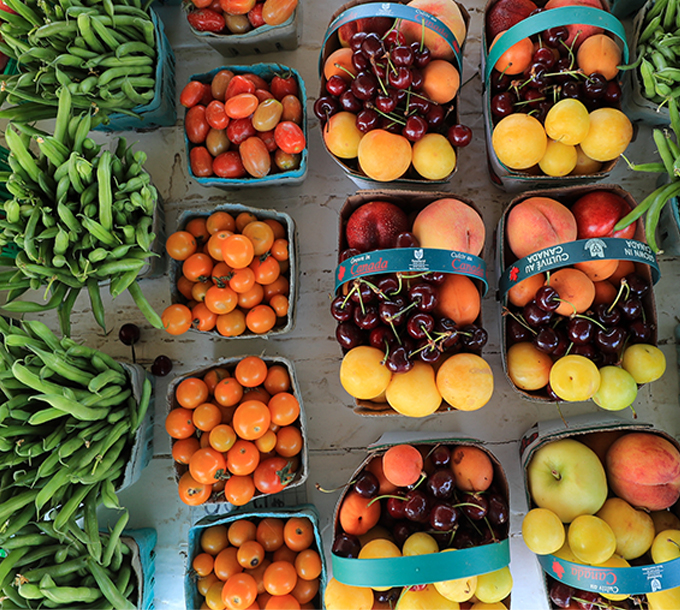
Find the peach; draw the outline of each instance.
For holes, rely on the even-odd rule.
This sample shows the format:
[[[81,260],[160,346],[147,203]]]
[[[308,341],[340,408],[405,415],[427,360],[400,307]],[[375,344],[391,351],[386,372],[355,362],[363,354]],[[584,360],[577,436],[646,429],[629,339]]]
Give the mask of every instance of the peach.
[[[479,256],[483,248],[485,240],[485,227],[481,216],[470,206],[463,202],[453,198],[442,198],[431,203],[418,213],[413,224],[413,232],[420,246],[426,248],[434,248],[459,251]]]
[[[597,72],[603,75],[608,80],[615,78],[618,73],[618,66],[621,62],[622,55],[620,49],[614,40],[605,34],[594,34],[582,42],[577,53],[577,63],[580,69],[586,74],[591,74]]]
[[[646,432],[633,432],[622,437],[613,443],[606,455],[606,465],[610,489],[617,495],[635,507],[643,508],[649,511],[663,510],[673,505],[680,496],[680,453],[672,443],[658,435]]]
[[[408,5],[424,11],[433,15],[446,24],[454,35],[459,45],[463,44],[466,34],[466,26],[461,12],[454,0],[411,0]],[[440,59],[453,60],[454,54],[452,49],[443,37],[431,30],[422,27],[421,23],[417,23],[402,20],[399,26],[400,31],[404,34],[407,44],[424,39],[424,43],[430,50],[433,59]]]
[[[613,442],[625,434],[625,432],[620,430],[607,430],[603,431],[593,432],[585,435],[579,436],[578,440],[582,442],[596,453],[604,466],[606,453]]]
[[[575,217],[567,207],[552,198],[536,196],[528,198],[514,206],[507,216],[505,233],[508,244],[511,250],[518,258],[522,258],[539,250],[575,240],[577,235],[577,227]]]
[[[574,42],[574,49],[576,49],[589,37],[595,34],[603,33],[603,29],[595,25],[583,24],[571,24],[566,26],[569,34],[565,44],[570,47]],[[598,9],[602,9],[602,3],[598,0],[549,0],[546,4],[544,8],[549,9],[565,6],[591,6]]]
[[[546,279],[545,274],[541,273],[529,277],[517,283],[508,290],[508,299],[510,303],[518,307],[523,307],[534,298],[537,291],[540,288],[544,285]]]

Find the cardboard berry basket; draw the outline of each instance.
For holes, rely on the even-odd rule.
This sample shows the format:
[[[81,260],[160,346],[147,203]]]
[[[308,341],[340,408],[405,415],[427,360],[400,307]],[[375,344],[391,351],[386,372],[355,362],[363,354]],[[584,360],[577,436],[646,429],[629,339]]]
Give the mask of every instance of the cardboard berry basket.
[[[501,162],[495,152],[492,143],[494,127],[491,110],[491,79],[493,69],[501,55],[519,41],[548,29],[563,25],[582,24],[595,25],[614,35],[622,48],[624,64],[628,59],[628,47],[624,28],[620,21],[608,12],[608,9],[602,10],[588,6],[566,6],[550,9],[530,16],[511,27],[499,38],[493,49],[489,51],[490,40],[486,37],[486,26],[482,31],[482,70],[484,87],[483,100],[483,109],[487,154],[488,169],[492,183],[510,193],[516,193],[527,189],[577,185],[591,182],[606,178],[617,163],[617,159],[603,163],[599,172],[587,175],[570,175],[559,177],[554,177],[543,174],[537,165],[527,170],[513,170]],[[489,0],[485,12],[485,23],[487,13],[497,0]],[[514,79],[523,81],[527,78],[519,73]]]
[[[308,145],[301,153],[300,164],[298,168],[286,171],[274,171],[261,178],[256,178],[249,176],[242,178],[221,178],[215,175],[207,177],[198,177],[193,173],[189,159],[190,151],[195,145],[189,141],[184,130],[185,149],[189,176],[201,185],[228,188],[252,187],[290,185],[297,185],[302,183],[307,175],[308,163]],[[299,93],[299,98],[302,108],[302,117],[301,126],[306,140],[308,140],[307,127],[307,99],[304,81],[295,69],[280,64],[268,63],[259,63],[248,66],[238,66],[232,65],[216,68],[207,73],[195,74],[190,77],[191,81],[195,80],[205,83],[210,83],[215,75],[221,70],[229,70],[236,75],[248,73],[253,73],[268,82],[277,74],[289,73],[293,75],[297,81]]]
[[[288,214],[272,210],[259,209],[235,203],[225,203],[207,211],[190,211],[186,210],[179,215],[177,226],[177,230],[181,230],[193,218],[199,217],[208,218],[213,212],[224,211],[235,216],[242,212],[248,212],[254,214],[258,220],[273,219],[281,223],[286,229],[286,234],[289,246],[289,268],[285,274],[289,281],[289,310],[285,318],[278,319],[274,327],[268,333],[256,334],[247,329],[240,335],[229,337],[229,339],[262,338],[278,337],[291,331],[295,322],[296,306],[298,287],[298,248],[295,224],[292,218]],[[177,281],[182,273],[182,261],[170,259],[169,271],[171,303],[185,303],[186,299],[179,292],[177,288]],[[223,337],[217,330],[203,331],[191,328],[192,332],[208,333],[216,337]]]
[[[347,198],[340,211],[338,257],[338,265],[335,276],[335,294],[347,294],[352,280],[373,274],[401,272],[423,273],[429,271],[441,271],[451,273],[456,273],[470,277],[477,286],[481,298],[486,294],[488,287],[486,264],[483,258],[484,250],[477,256],[462,252],[417,248],[406,248],[374,251],[361,254],[341,262],[341,253],[348,247],[345,237],[345,228],[352,213],[363,204],[377,200],[392,203],[400,207],[412,218],[429,204],[443,198],[454,198],[470,206],[481,215],[473,202],[447,192],[380,190],[362,190]],[[364,416],[396,416],[400,415],[386,402],[355,399],[354,413]],[[436,413],[448,412],[456,409],[443,400]],[[483,327],[481,308],[475,324]]]
[[[677,607],[677,597],[673,597],[672,605],[652,605],[646,597],[649,593],[657,593],[680,587],[680,558],[655,565],[648,552],[636,559],[629,560],[633,567],[600,567],[571,562],[555,554],[535,555],[543,572],[547,597],[549,593],[549,578],[580,590],[598,594],[615,595],[631,595],[636,607]],[[527,502],[530,509],[537,505],[531,500],[527,467],[532,458],[540,448],[562,439],[573,439],[587,444],[603,462],[608,448],[614,440],[629,433],[641,432],[654,434],[669,442],[675,449],[680,449],[680,443],[668,433],[654,428],[651,424],[621,418],[612,412],[600,412],[596,414],[584,414],[571,417],[566,420],[560,419],[537,423],[522,436],[520,443],[520,452]],[[669,514],[677,514],[680,507],[677,501],[669,510]],[[615,600],[611,606],[619,607]]]
[[[156,553],[155,548],[157,537],[156,529],[150,528],[141,528],[130,530],[124,530],[121,539],[130,549],[132,553],[131,562],[134,576],[137,580],[137,599],[136,608],[143,610],[153,610],[154,606],[155,560]]]
[[[300,1],[292,15],[283,23],[277,26],[263,25],[243,34],[220,33],[197,30],[189,24],[189,29],[196,38],[207,43],[225,57],[233,57],[264,54],[295,50],[299,45],[302,34],[302,6],[304,2]],[[192,2],[188,0],[182,2],[184,11],[188,13],[196,10]],[[169,3],[180,4],[180,2],[172,1]]]
[[[283,507],[267,507],[249,506],[229,514],[203,517],[190,527],[188,535],[188,551],[186,568],[184,578],[185,603],[187,609],[197,609],[201,607],[202,597],[199,593],[196,584],[196,575],[191,566],[195,556],[202,552],[200,541],[204,531],[210,527],[222,525],[228,527],[237,520],[247,519],[257,523],[266,518],[276,518],[284,520],[301,517],[309,519],[313,527],[314,535],[314,541],[310,547],[319,553],[321,560],[321,573],[319,577],[319,590],[313,601],[316,608],[323,608],[322,601],[327,579],[327,570],[320,528],[320,516],[315,506],[311,504]]]
[[[95,129],[109,132],[135,130],[145,131],[161,127],[174,126],[176,121],[175,92],[175,57],[165,31],[164,24],[155,11],[150,8],[150,13],[154,26],[157,56],[156,60],[154,98],[147,104],[138,106],[132,109],[133,115],[121,113],[113,113],[108,116],[108,122],[98,125]]]
[[[438,33],[453,50],[453,65],[457,68],[462,84],[463,53],[465,40],[460,45],[455,36],[448,26],[434,15],[407,5],[408,0],[402,0],[395,2],[382,2],[378,0],[352,0],[339,8],[332,16],[322,44],[319,60],[319,74],[321,82],[320,96],[326,94],[324,71],[324,65],[329,56],[342,46],[337,32],[342,26],[358,20],[378,17],[413,22]],[[399,178],[390,182],[383,182],[368,177],[359,166],[358,159],[341,159],[330,152],[324,140],[324,146],[328,153],[360,188],[381,188],[393,186],[397,188],[441,188],[442,184],[447,184],[455,173],[458,165],[458,158],[454,170],[447,176],[439,180],[428,180],[419,175],[412,166]],[[447,127],[458,123],[457,94],[453,100],[443,105],[447,117],[444,132]],[[469,14],[463,5],[456,2],[464,22],[467,36],[470,22]],[[325,129],[325,123],[320,122],[321,130]],[[461,151],[457,148],[456,155]]]
[[[552,271],[581,262],[612,259],[632,261],[635,266],[635,272],[643,277],[651,287],[642,300],[645,318],[653,324],[653,331],[649,343],[657,345],[656,325],[657,317],[652,284],[658,280],[660,273],[655,254],[645,242],[642,221],[638,219],[634,239],[612,238],[600,238],[576,240],[540,250],[519,260],[509,249],[506,235],[507,217],[514,206],[528,198],[537,196],[551,198],[569,207],[578,199],[589,192],[598,190],[607,191],[620,196],[633,208],[637,205],[631,195],[617,185],[586,185],[536,191],[528,191],[514,198],[507,207],[500,220],[496,232],[496,267],[498,275],[498,298],[501,308],[500,322],[501,326],[501,343],[504,371],[509,382],[518,393],[527,399],[544,402],[554,402],[545,389],[530,391],[521,390],[512,382],[508,373],[507,355],[509,346],[507,331],[507,316],[503,311],[508,305],[508,290],[526,278],[542,273]]]
[[[285,487],[284,491],[303,485],[307,480],[309,468],[307,419],[305,413],[302,396],[293,363],[286,358],[278,357],[261,356],[268,367],[275,364],[283,366],[288,372],[291,382],[290,392],[297,398],[300,406],[300,414],[295,424],[300,430],[303,440],[303,448],[299,455],[300,459],[300,465],[293,478]],[[223,367],[233,372],[237,364],[245,356],[219,359],[212,365],[189,372],[184,375],[177,377],[169,384],[166,396],[166,415],[173,409],[179,407],[175,394],[178,385],[184,380],[191,377],[201,377],[214,368]],[[233,510],[232,505],[225,500],[223,494],[215,492],[205,504],[219,504]],[[175,475],[175,481],[179,482],[180,477],[188,470],[188,466],[172,461]],[[272,494],[264,494],[256,490],[252,502],[267,497]],[[174,447],[175,440],[171,438],[171,443]]]
[[[331,553],[333,577],[344,584],[360,587],[386,588],[422,585],[479,575],[500,570],[510,564],[510,550],[507,522],[499,527],[502,533],[491,532],[489,542],[458,549],[453,552],[438,552],[418,555],[383,558],[348,558]],[[509,491],[507,479],[502,465],[490,450],[480,441],[450,433],[388,432],[368,447],[368,454],[349,480],[353,481],[373,460],[379,460],[392,445],[410,444],[426,456],[437,446],[471,446],[483,450],[488,456],[493,466],[493,480],[489,489],[500,496],[509,506]],[[343,532],[340,520],[340,512],[344,500],[353,489],[349,483],[343,490],[335,508],[333,519],[333,539]],[[491,526],[489,521],[485,519],[477,523],[479,531]],[[385,510],[384,500],[381,500],[381,512]],[[455,535],[450,546],[455,548],[456,540]],[[428,533],[434,531],[425,527]]]
[[[672,198],[669,203],[664,206],[661,212],[659,224],[657,231],[659,235],[659,244],[664,256],[680,256],[680,212],[678,198]]]
[[[624,78],[623,99],[624,110],[632,121],[638,121],[650,125],[670,125],[670,116],[667,106],[662,100],[655,102],[642,93],[649,88],[649,93],[654,95],[654,76],[646,83],[643,77],[641,68],[638,64],[637,68],[626,70]],[[634,64],[639,60],[640,39],[646,26],[645,17],[655,5],[654,0],[647,0],[634,17],[631,38],[631,54],[630,63]],[[670,62],[669,67],[678,68],[680,64]],[[661,24],[656,29],[661,29]],[[652,70],[657,71],[656,66]],[[647,79],[651,78],[647,74]]]

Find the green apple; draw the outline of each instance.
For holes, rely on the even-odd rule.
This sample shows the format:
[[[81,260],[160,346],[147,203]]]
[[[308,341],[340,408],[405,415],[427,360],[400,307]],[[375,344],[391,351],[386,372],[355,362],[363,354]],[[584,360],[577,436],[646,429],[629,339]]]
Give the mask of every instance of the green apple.
[[[543,508],[547,508],[555,512],[563,523],[569,523],[579,515],[594,514],[601,508],[607,497],[608,491],[605,470],[595,452],[579,441],[572,439],[562,439],[546,444],[535,452],[527,468],[527,474],[530,495],[536,505]]]

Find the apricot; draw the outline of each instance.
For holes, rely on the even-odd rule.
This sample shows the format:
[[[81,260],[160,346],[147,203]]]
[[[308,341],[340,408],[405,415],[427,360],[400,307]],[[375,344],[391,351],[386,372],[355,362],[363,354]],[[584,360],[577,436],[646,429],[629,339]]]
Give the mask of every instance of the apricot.
[[[579,145],[576,146],[577,156],[577,160],[576,165],[570,175],[592,175],[600,172],[603,164],[599,161],[592,159],[585,154]]]
[[[479,291],[476,285],[469,277],[456,274],[447,274],[445,280],[439,287],[439,300],[435,309],[438,315],[450,318],[455,321],[458,326],[462,326],[473,323],[479,316],[481,308],[481,299]]]
[[[514,343],[507,351],[506,366],[508,375],[515,386],[520,389],[529,391],[538,390],[544,387],[548,384],[552,361],[549,355],[539,350],[529,341]]]
[[[614,300],[618,291],[609,280],[594,281],[595,292],[595,296],[593,301],[593,305],[606,304],[611,304]]]
[[[435,133],[428,133],[413,144],[412,153],[412,161],[414,169],[424,178],[430,180],[442,180],[448,177],[454,170],[456,166],[456,153],[448,138],[441,134]],[[384,158],[380,162],[385,163]]]
[[[473,492],[479,492],[487,490],[492,483],[494,473],[493,464],[488,454],[483,450],[475,446],[459,445],[452,450],[451,468],[454,474],[456,487],[462,491]]]
[[[548,197],[535,196],[528,198],[513,206],[507,216],[505,232],[508,245],[515,256],[522,258],[539,250],[575,240],[577,236],[577,229],[575,217],[568,208],[556,200]]]
[[[359,145],[364,135],[356,126],[356,115],[345,111],[341,111],[331,116],[323,129],[323,135],[324,141],[329,151],[334,155],[342,159],[349,159],[356,158],[358,154]]]
[[[334,578],[330,578],[324,590],[324,603],[327,610],[345,610],[350,607],[356,610],[371,610],[373,607],[374,597],[372,589],[367,587],[357,587],[341,583]]]
[[[474,411],[486,405],[493,395],[494,383],[493,374],[490,366],[485,360],[476,354],[464,353],[459,353],[451,356],[441,365],[436,374],[436,384],[444,400],[454,408],[464,411]]]
[[[537,290],[545,284],[545,274],[541,273],[529,277],[519,282],[510,288],[507,294],[509,302],[515,306],[522,307],[534,298]]]
[[[538,164],[545,153],[547,146],[547,138],[544,128],[540,121],[532,116],[521,113],[513,113],[501,119],[495,127],[492,134],[492,146],[500,162],[511,169],[520,170],[528,169]]]
[[[595,72],[602,74],[608,80],[614,79],[618,73],[618,66],[621,62],[622,55],[619,47],[613,39],[605,34],[594,34],[583,41],[578,49],[577,56],[577,65],[587,76]]]
[[[340,48],[329,55],[324,64],[324,76],[326,80],[335,75],[341,76],[345,81],[350,82],[353,80],[353,75],[357,75],[357,71],[352,62],[353,52],[351,48]]]
[[[383,495],[392,493],[396,490],[397,486],[388,481],[383,471],[382,458],[375,457],[367,464],[366,469],[377,477],[379,484],[379,494]]]
[[[595,288],[592,280],[582,271],[569,267],[556,270],[545,283],[558,291],[559,297],[562,301],[555,313],[565,316],[569,316],[575,313],[583,313],[591,306],[595,297]]]
[[[371,499],[362,497],[354,491],[350,491],[343,500],[339,512],[339,521],[342,528],[345,532],[356,536],[360,536],[366,533],[378,523],[381,511],[380,506],[380,502],[375,502],[371,503]]]
[[[631,273],[634,273],[636,269],[634,262],[629,260],[620,260],[618,265],[614,273],[609,277],[609,281],[618,289],[621,279]]]
[[[423,80],[422,91],[425,95],[437,104],[444,104],[454,99],[459,89],[460,83],[460,76],[459,71],[449,62],[444,60],[434,59],[422,69]]]
[[[580,144],[583,151],[587,156],[597,161],[605,162],[614,160],[625,151],[633,136],[633,129],[632,124],[626,115],[621,111],[614,108],[605,107],[594,110],[590,113],[590,128],[588,134]]]
[[[573,264],[573,266],[577,269],[584,272],[593,282],[599,282],[607,279],[614,273],[618,265],[618,259],[596,259]]]
[[[358,153],[359,165],[367,176],[377,181],[389,182],[402,176],[409,168],[412,158],[412,151],[410,142],[403,136],[391,133],[382,129],[376,129],[367,133],[359,142]]]
[[[423,457],[419,450],[412,445],[407,444],[393,445],[383,454],[382,461],[383,472],[387,480],[398,487],[413,485],[420,479],[423,468]]]
[[[524,38],[507,49],[498,59],[494,67],[498,72],[513,75],[519,74],[525,71],[531,63],[534,51],[534,45],[530,38]],[[505,30],[496,35],[489,48],[489,52],[503,35]]]

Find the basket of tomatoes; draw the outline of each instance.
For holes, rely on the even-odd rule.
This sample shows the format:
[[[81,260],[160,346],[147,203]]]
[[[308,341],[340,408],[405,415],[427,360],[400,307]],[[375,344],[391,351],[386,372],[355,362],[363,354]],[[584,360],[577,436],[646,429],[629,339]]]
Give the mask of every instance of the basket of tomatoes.
[[[171,259],[170,271],[172,304],[161,315],[167,333],[178,335],[190,330],[208,332],[216,336],[239,338],[280,336],[293,328],[297,290],[297,246],[294,221],[287,214],[271,210],[260,210],[237,204],[225,204],[210,212],[184,212],[179,219],[179,229],[167,237],[166,250]]]
[[[228,503],[234,506],[241,506],[255,499],[301,485],[307,480],[308,469],[306,420],[301,400],[301,394],[292,363],[284,358],[247,356],[219,360],[215,365],[197,370],[173,380],[168,389],[165,427],[172,440],[172,453],[180,498],[184,503],[194,506],[206,503]]]
[[[208,73],[193,75],[180,96],[180,103],[187,109],[184,120],[186,149],[190,176],[204,186],[230,187],[288,185],[301,183],[307,174],[306,92],[303,80],[296,70],[277,64],[262,63],[250,66],[233,66],[217,68]]]
[[[279,52],[283,50],[293,50],[298,47],[301,35],[301,4],[296,0],[192,0],[184,2],[184,7],[187,12],[187,21],[192,32],[199,40],[203,40],[225,57]]]
[[[327,575],[317,509],[312,504],[287,508],[239,511],[226,516],[203,518],[190,528],[188,539],[188,564],[185,576],[185,601],[188,608],[208,607],[247,608],[320,608]]]

